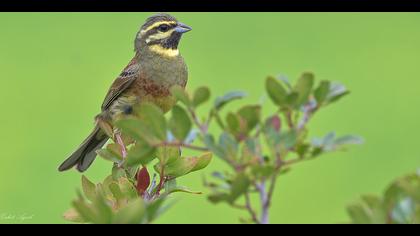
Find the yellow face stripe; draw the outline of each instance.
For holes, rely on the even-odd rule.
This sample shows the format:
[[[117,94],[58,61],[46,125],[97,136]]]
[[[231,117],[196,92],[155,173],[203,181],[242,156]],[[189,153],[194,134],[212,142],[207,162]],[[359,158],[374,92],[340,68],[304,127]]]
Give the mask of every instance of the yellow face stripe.
[[[154,52],[162,56],[170,58],[175,57],[179,55],[179,51],[178,49],[164,48],[161,45],[157,44],[155,45],[153,45],[149,46],[149,49]]]
[[[176,24],[176,22],[174,21],[158,21],[160,22],[156,22],[145,29],[140,31],[140,34],[143,34],[154,28],[159,25],[164,24]]]

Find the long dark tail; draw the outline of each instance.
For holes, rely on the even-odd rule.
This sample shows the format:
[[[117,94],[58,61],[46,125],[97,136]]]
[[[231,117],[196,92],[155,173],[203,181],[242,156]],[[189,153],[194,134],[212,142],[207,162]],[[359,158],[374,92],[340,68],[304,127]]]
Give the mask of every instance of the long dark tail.
[[[59,166],[58,171],[64,171],[68,170],[77,165],[76,169],[80,172],[86,171],[93,162],[96,156],[96,150],[100,149],[108,140],[108,136],[97,126],[74,153]]]

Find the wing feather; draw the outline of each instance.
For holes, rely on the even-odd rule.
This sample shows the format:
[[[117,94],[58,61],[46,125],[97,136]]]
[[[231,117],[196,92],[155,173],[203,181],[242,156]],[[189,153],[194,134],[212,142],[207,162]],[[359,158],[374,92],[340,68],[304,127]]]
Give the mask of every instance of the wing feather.
[[[131,86],[138,76],[139,72],[139,66],[137,63],[135,58],[133,58],[123,71],[121,73],[118,78],[114,81],[109,90],[105,98],[101,107],[102,111],[107,110],[111,105],[125,90]]]

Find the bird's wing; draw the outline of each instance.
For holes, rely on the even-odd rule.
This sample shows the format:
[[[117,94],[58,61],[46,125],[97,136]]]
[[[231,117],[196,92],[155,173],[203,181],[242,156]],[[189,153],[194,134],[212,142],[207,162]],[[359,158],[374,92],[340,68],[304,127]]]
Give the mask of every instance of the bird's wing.
[[[133,83],[138,76],[139,70],[139,66],[134,57],[130,62],[115,81],[114,81],[109,90],[104,100],[101,108],[102,110],[103,111],[109,108],[114,101]]]

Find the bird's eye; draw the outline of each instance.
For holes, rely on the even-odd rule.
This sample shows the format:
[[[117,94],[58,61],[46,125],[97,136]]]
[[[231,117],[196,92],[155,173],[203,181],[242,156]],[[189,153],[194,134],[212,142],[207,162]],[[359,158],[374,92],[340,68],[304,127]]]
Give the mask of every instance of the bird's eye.
[[[169,25],[165,24],[163,24],[158,27],[159,31],[164,32],[168,31],[169,29]]]

